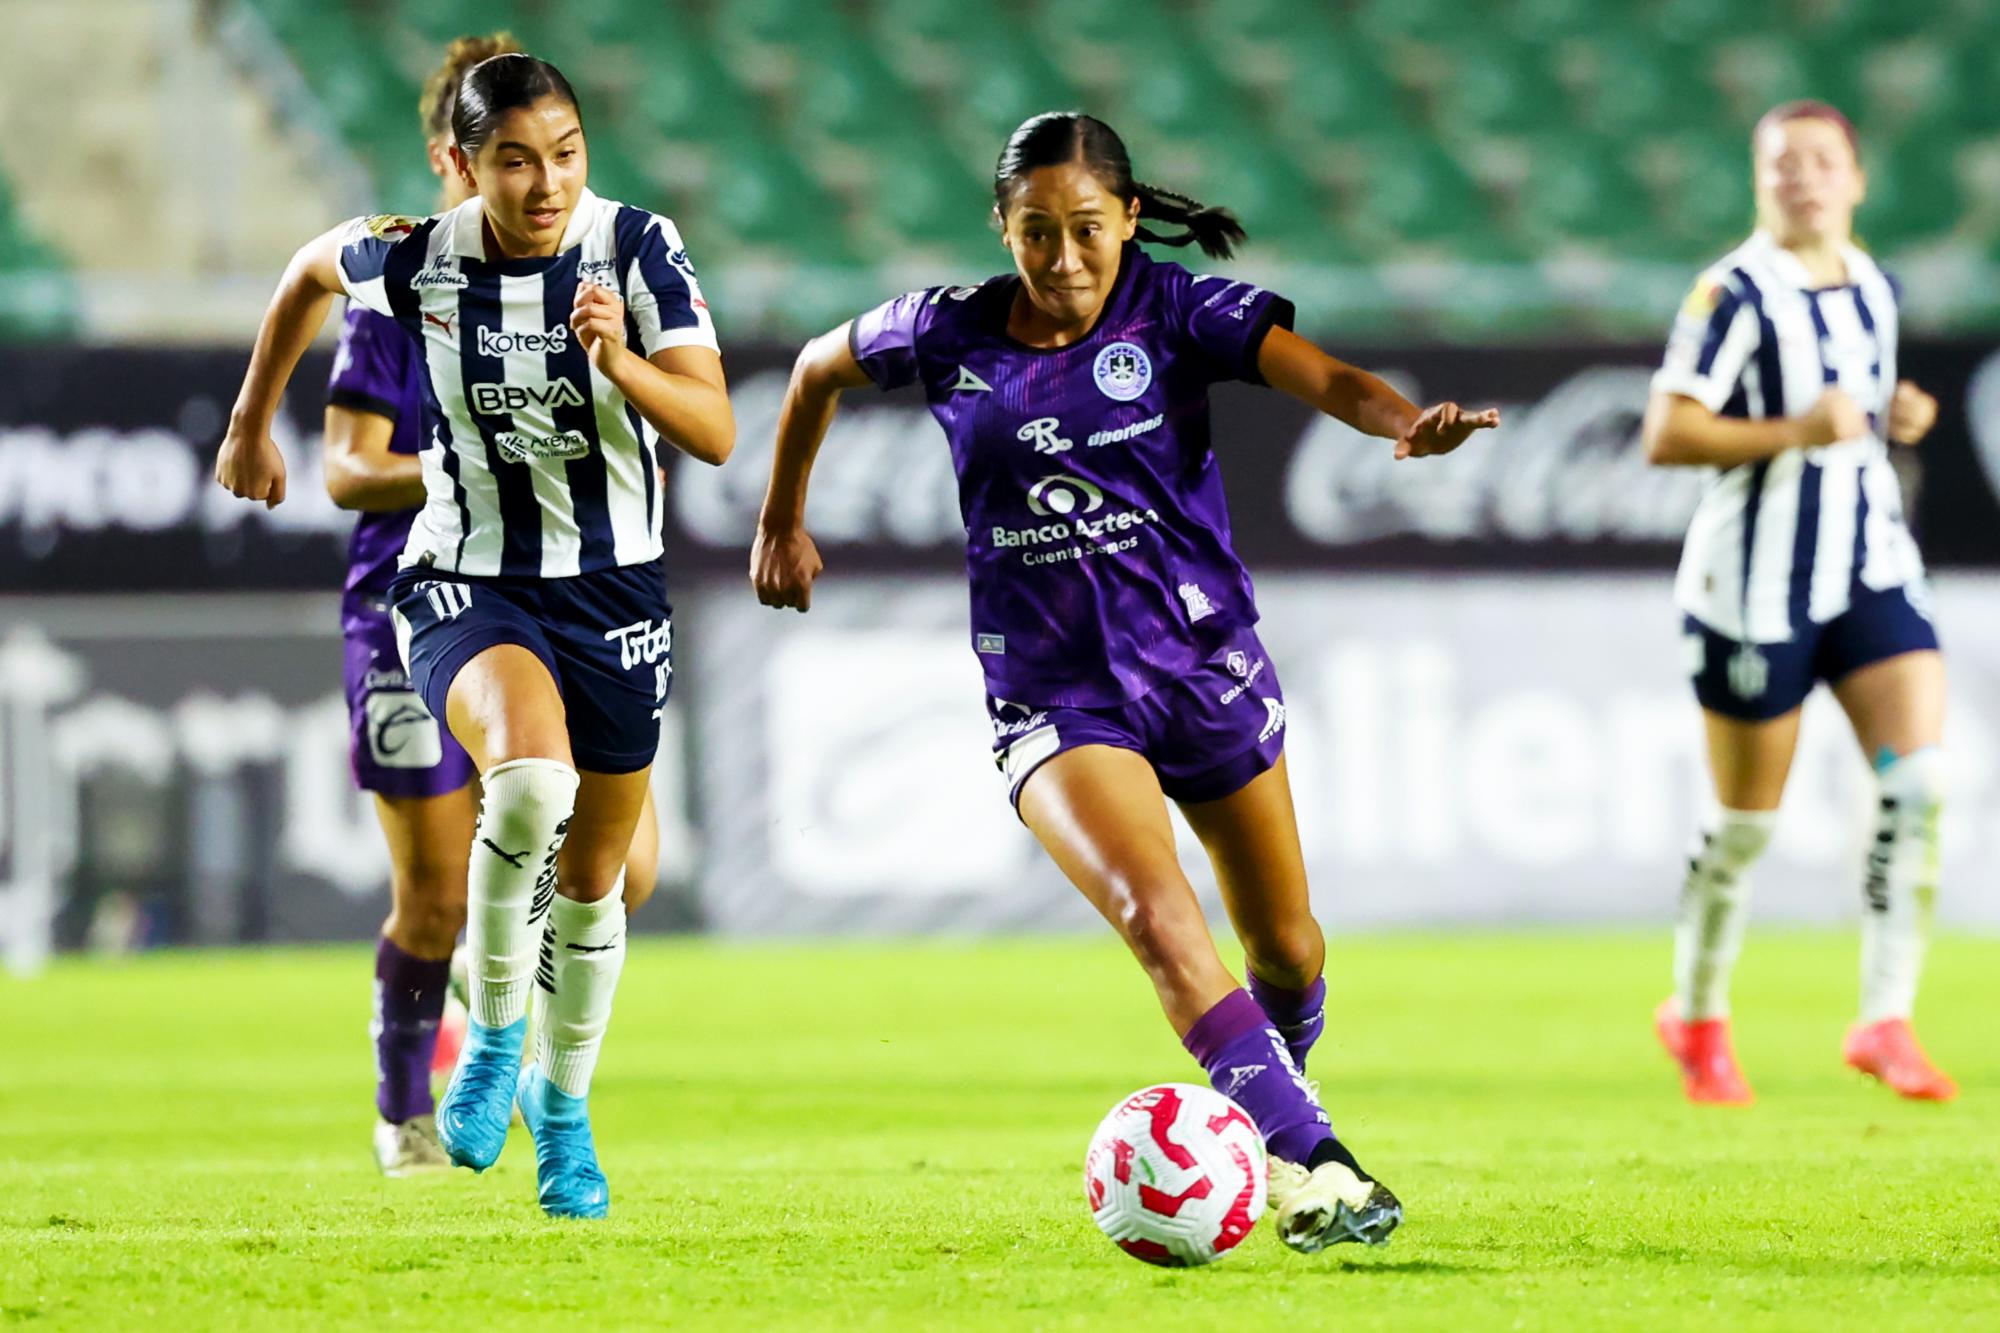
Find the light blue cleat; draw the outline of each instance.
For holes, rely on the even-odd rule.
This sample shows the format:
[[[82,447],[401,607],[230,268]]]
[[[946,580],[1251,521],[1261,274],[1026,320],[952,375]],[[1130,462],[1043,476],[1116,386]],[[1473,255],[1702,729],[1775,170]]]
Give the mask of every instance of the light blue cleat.
[[[437,1138],[453,1162],[480,1172],[493,1165],[504,1147],[511,1119],[514,1088],[528,1022],[524,1018],[502,1027],[491,1027],[469,1020],[462,1053],[436,1112]]]
[[[609,1186],[600,1168],[592,1138],[586,1097],[571,1096],[549,1082],[539,1067],[531,1064],[519,1074],[517,1098],[522,1119],[534,1140],[538,1172],[538,1196],[542,1209],[552,1217],[603,1218],[609,1211]]]

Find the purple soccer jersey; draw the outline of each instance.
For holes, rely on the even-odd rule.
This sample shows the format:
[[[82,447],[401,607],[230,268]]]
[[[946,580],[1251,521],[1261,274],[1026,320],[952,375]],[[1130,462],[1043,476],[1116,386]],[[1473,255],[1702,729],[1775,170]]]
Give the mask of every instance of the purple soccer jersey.
[[[973,641],[991,694],[1013,702],[1098,708],[1130,701],[1205,662],[1217,641],[1257,620],[1251,581],[1232,549],[1227,508],[1210,438],[1209,385],[1232,378],[1260,382],[1255,357],[1271,324],[1290,325],[1291,303],[1256,286],[1158,261],[1128,243],[1104,311],[1088,337],[1061,349],[1034,349],[1007,336],[1006,321],[1020,281],[1010,274],[974,287],[936,288],[905,294],[855,319],[850,334],[857,363],[883,389],[921,383],[951,445],[966,530]]]
[[[346,313],[328,390],[328,403],[385,417],[394,423],[388,449],[394,454],[416,455],[421,451],[422,398],[425,379],[417,362],[420,352],[416,343],[396,321],[352,301]],[[418,510],[358,513],[349,546],[349,566],[344,588],[348,602],[377,599],[386,591]]]
[[[467,753],[425,707],[411,687],[400,654],[385,598],[417,511],[360,512],[351,539],[342,606],[342,625],[345,642],[345,692],[350,711],[350,761],[358,788],[393,797],[428,797],[459,790],[473,778],[473,767]],[[393,320],[354,303],[347,310],[329,388],[329,403],[388,417],[394,424],[389,446],[393,453],[417,454],[421,447],[422,399],[426,382],[415,341]]]

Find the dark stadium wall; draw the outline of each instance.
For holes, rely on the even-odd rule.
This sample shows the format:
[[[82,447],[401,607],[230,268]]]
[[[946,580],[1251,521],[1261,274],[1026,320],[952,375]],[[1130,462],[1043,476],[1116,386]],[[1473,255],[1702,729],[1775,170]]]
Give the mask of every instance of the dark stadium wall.
[[[1470,353],[1462,349],[1386,348],[1353,352],[1413,395],[1502,406],[1505,426],[1446,464],[1393,464],[1384,448],[1271,392],[1227,385],[1216,393],[1215,435],[1232,501],[1239,548],[1254,570],[1669,568],[1703,480],[1700,471],[1647,468],[1636,439],[1655,347],[1576,347]],[[13,349],[0,367],[0,592],[323,589],[338,586],[348,518],[327,501],[318,476],[319,386],[328,370],[324,353],[307,359],[278,435],[292,465],[288,503],[273,511],[233,502],[207,479],[240,365],[241,353],[38,346]],[[946,450],[917,394],[852,395],[815,475],[812,528],[849,570],[956,569],[963,540]],[[1943,405],[1938,429],[1920,451],[1903,454],[1919,537],[1937,567],[2000,565],[2000,358],[1987,343],[1919,341],[1906,347],[1904,373],[1934,390]],[[740,429],[738,453],[728,468],[675,467],[669,485],[669,562],[679,572],[737,571],[745,558],[791,349],[734,347],[728,360]]]

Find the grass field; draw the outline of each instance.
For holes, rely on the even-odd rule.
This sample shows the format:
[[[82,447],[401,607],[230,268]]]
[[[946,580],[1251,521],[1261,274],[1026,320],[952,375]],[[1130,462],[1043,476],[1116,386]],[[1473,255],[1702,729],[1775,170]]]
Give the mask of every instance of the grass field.
[[[1342,1133],[1406,1201],[1409,1221],[1388,1248],[1302,1258],[1262,1228],[1225,1264],[1191,1273],[1154,1270],[1121,1256],[1091,1227],[1078,1184],[1084,1141],[1113,1099],[1152,1080],[1197,1078],[1123,955],[1096,941],[786,948],[649,942],[634,946],[593,1105],[615,1205],[608,1223],[552,1225],[535,1210],[533,1157],[520,1133],[493,1172],[384,1182],[368,1158],[367,954],[361,949],[186,955],[62,964],[36,982],[0,981],[0,1327],[89,1329],[715,1327],[1551,1328],[1962,1327],[2000,1322],[2000,1047],[1994,1017],[2000,941],[1949,937],[1936,948],[1923,1025],[1933,1052],[1966,1089],[1955,1106],[1908,1106],[1842,1070],[1837,1049],[1854,991],[1850,936],[1754,937],[1738,979],[1739,1047],[1762,1100],[1748,1111],[1687,1108],[1647,1025],[1667,964],[1663,936],[1521,934],[1345,940],[1336,959],[1354,981],[1313,1061]]]

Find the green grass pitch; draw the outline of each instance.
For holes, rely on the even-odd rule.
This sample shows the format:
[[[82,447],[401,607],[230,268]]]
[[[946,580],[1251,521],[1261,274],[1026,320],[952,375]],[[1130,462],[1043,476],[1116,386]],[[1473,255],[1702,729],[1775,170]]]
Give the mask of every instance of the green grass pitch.
[[[1114,1099],[1147,1082],[1196,1078],[1132,964],[1109,941],[773,946],[644,941],[633,948],[593,1103],[614,1204],[608,1223],[551,1224],[533,1206],[533,1157],[520,1131],[493,1172],[391,1183],[371,1166],[367,954],[362,948],[161,956],[125,962],[64,962],[35,982],[0,982],[0,1328],[49,1329],[956,1328],[1803,1328],[1966,1327],[2000,1318],[2000,1031],[1993,1016],[2000,941],[1950,936],[1936,946],[1922,1018],[1934,1054],[1965,1086],[1955,1106],[1909,1106],[1842,1070],[1837,1053],[1856,987],[1852,936],[1779,933],[1752,938],[1737,984],[1738,1044],[1761,1101],[1749,1110],[1688,1108],[1648,1026],[1668,965],[1665,935],[1374,936],[1336,942],[1330,1033],[1313,1058],[1339,1129],[1406,1202],[1408,1222],[1389,1247],[1293,1256],[1262,1225],[1234,1257],[1208,1270],[1169,1273],[1128,1260],[1094,1230],[1080,1197],[1080,1160],[1089,1132]]]

